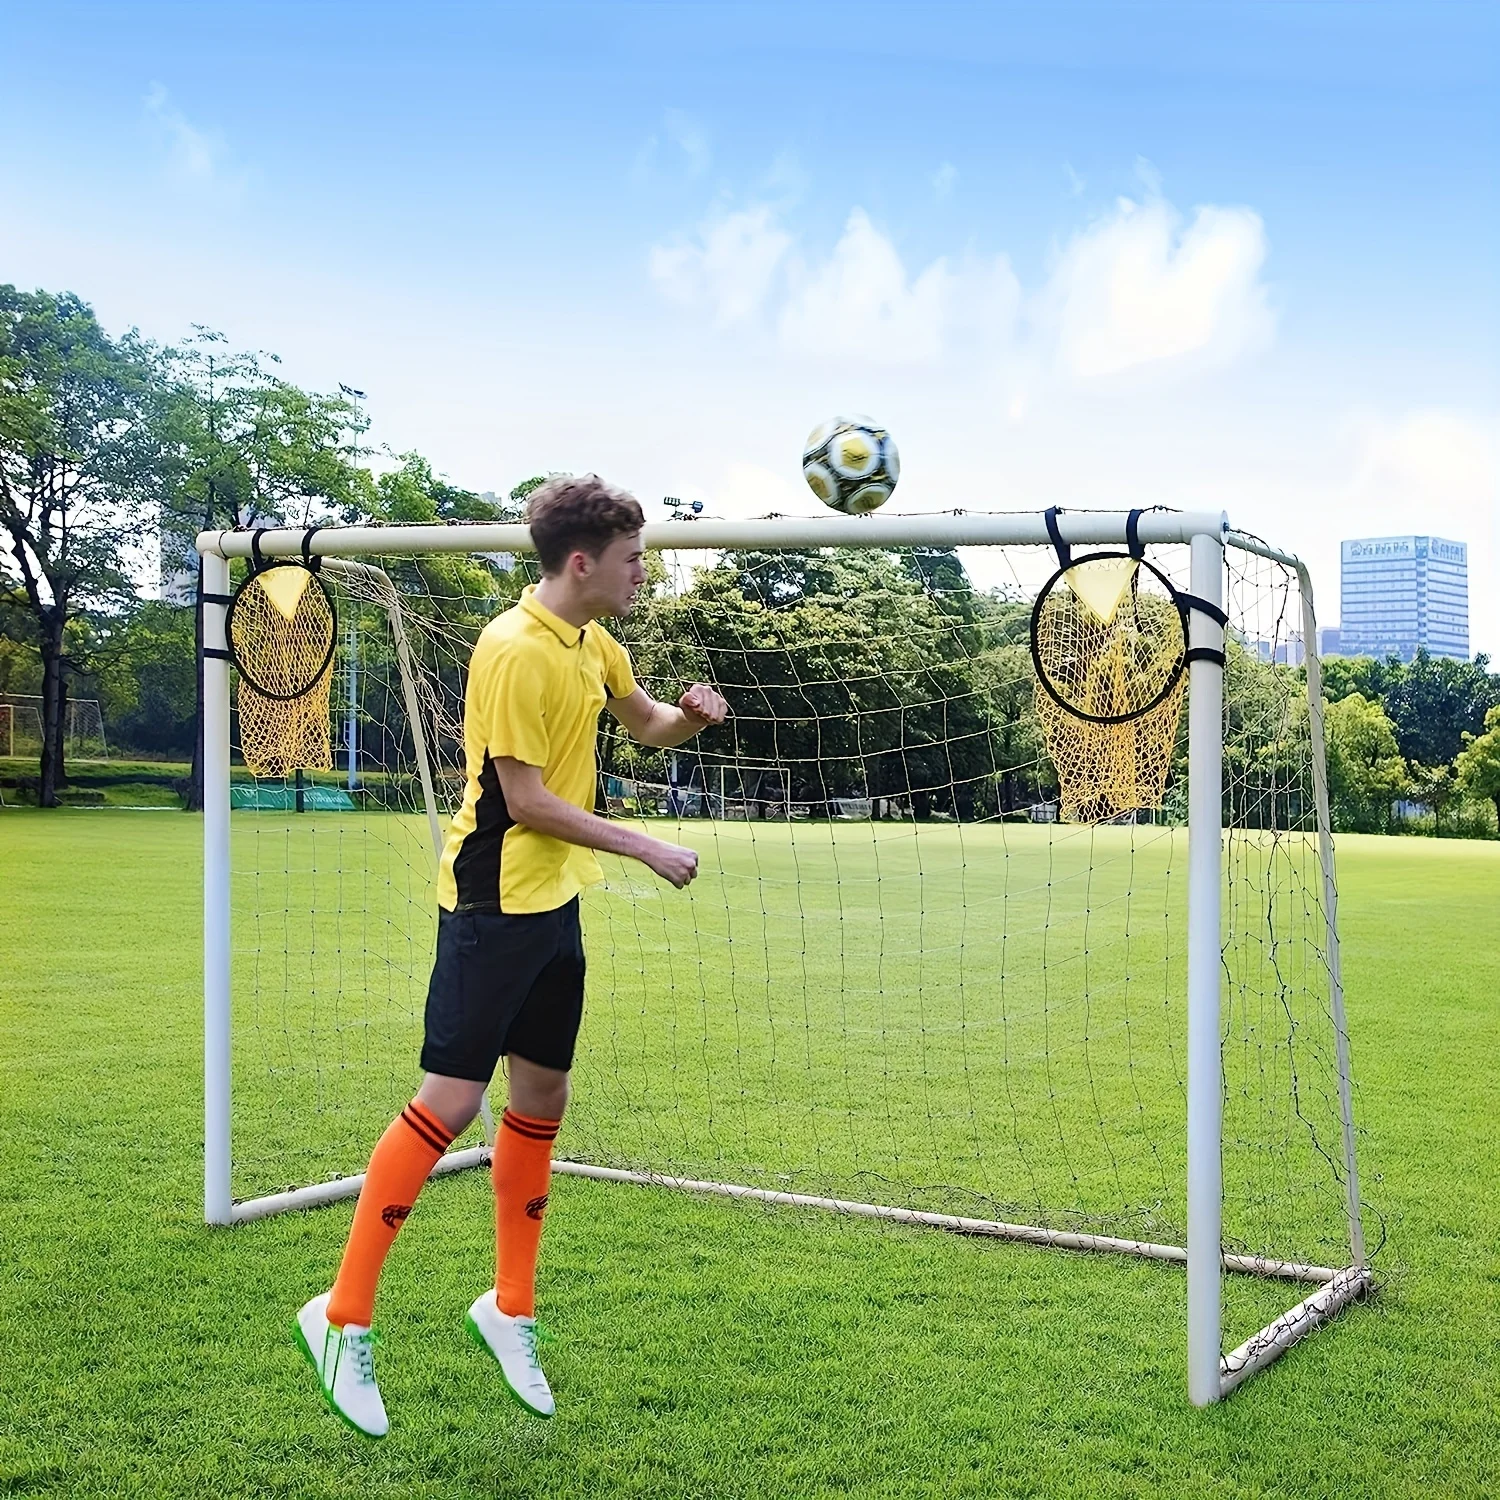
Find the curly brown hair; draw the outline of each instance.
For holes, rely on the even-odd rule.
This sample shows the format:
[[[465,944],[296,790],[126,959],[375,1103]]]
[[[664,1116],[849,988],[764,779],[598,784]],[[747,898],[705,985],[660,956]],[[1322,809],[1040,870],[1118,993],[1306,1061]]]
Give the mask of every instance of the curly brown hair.
[[[581,550],[596,558],[615,538],[640,531],[646,521],[639,502],[624,490],[593,475],[553,477],[533,491],[527,499],[526,517],[543,574],[556,574],[573,551]]]

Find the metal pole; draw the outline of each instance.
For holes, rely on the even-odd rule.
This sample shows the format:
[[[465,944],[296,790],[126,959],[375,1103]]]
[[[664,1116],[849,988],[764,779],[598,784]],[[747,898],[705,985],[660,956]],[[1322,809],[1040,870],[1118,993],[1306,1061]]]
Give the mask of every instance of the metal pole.
[[[204,691],[204,1058],[205,1118],[204,1210],[207,1223],[225,1226],[232,1222],[231,1169],[230,781],[230,739],[229,662],[222,657],[206,656],[203,665]],[[226,607],[206,597],[203,604],[203,638],[206,649],[226,651]],[[229,590],[229,565],[226,559],[208,553],[203,558],[204,594],[226,596]]]
[[[643,530],[646,547],[672,551],[737,548],[791,549],[813,547],[883,548],[909,546],[1049,545],[1051,540],[1042,513],[958,513],[847,517],[771,517],[742,521],[707,520],[651,522]],[[312,555],[417,555],[425,553],[529,552],[534,550],[528,527],[520,523],[465,523],[450,525],[402,525],[324,528],[309,543]],[[1138,536],[1145,545],[1184,543],[1200,533],[1220,533],[1223,518],[1214,514],[1148,511],[1139,517]],[[1071,544],[1122,545],[1126,539],[1127,512],[1081,511],[1063,512],[1057,520],[1064,540]],[[306,528],[290,527],[260,531],[260,551],[267,557],[301,556]],[[253,543],[249,532],[213,531],[199,534],[198,548],[231,557],[250,557]]]
[[[1222,1063],[1220,1050],[1223,721],[1223,669],[1217,662],[1199,659],[1190,664],[1189,717],[1187,1256],[1189,1396],[1195,1406],[1219,1401],[1221,1393]],[[1217,535],[1197,535],[1191,541],[1191,589],[1196,596],[1217,606],[1222,602],[1223,546]],[[1224,630],[1208,616],[1194,609],[1189,642],[1194,647],[1223,651]]]

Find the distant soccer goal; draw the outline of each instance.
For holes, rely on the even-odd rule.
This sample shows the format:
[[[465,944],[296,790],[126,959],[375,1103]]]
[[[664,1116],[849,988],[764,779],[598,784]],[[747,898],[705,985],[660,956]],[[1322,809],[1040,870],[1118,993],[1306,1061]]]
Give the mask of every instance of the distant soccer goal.
[[[733,717],[674,754],[633,747],[604,722],[598,806],[700,850],[700,878],[680,893],[618,859],[584,902],[590,1000],[556,1170],[645,1191],[679,1191],[813,1216],[828,1214],[1185,1265],[1190,1399],[1214,1402],[1373,1285],[1363,1221],[1316,657],[1293,667],[1260,643],[1317,640],[1310,583],[1300,562],[1209,517],[1160,511],[669,522],[646,529],[663,578],[617,628],[648,688],[667,700],[698,679],[721,687]],[[458,791],[462,684],[474,636],[519,586],[482,557],[529,550],[524,526],[449,526],[205,534],[207,744],[205,833],[206,1217],[221,1225],[353,1195],[369,1145],[412,1091],[434,935],[435,854]],[[296,803],[236,763],[242,727],[224,633],[226,606],[252,552],[262,560],[318,558],[331,612],[309,658],[335,684],[325,745],[358,745],[359,766],[310,768],[304,783],[342,787],[352,808]],[[471,1136],[438,1163],[445,1172],[486,1161],[485,1141]],[[1256,1287],[1297,1287],[1266,1322]]]
[[[40,755],[43,737],[42,700],[39,695],[0,694],[0,757],[34,757]],[[98,699],[68,699],[65,703],[63,739],[65,758],[71,761],[102,761],[110,758]]]

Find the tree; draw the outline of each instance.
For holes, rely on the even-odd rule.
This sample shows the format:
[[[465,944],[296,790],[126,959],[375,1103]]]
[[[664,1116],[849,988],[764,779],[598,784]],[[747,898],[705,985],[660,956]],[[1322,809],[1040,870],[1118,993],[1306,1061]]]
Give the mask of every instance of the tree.
[[[345,396],[309,393],[274,374],[275,356],[227,352],[222,335],[200,328],[186,346],[169,352],[170,388],[162,408],[163,453],[160,529],[164,557],[181,565],[198,563],[192,542],[196,531],[259,525],[311,525],[362,510],[370,488],[370,475],[360,466],[358,441],[367,424],[354,402]],[[195,604],[196,699],[193,762],[185,805],[191,811],[202,807],[202,569],[198,564]]]
[[[1410,782],[1413,799],[1432,809],[1434,816],[1434,832],[1440,836],[1443,811],[1451,804],[1458,789],[1454,768],[1450,765],[1426,766],[1413,762],[1410,768]]]
[[[1387,690],[1406,670],[1404,664],[1395,655],[1384,658],[1331,656],[1321,659],[1321,668],[1324,697],[1330,702],[1339,702],[1355,692],[1370,700],[1382,699]]]
[[[698,679],[718,682],[732,700],[733,720],[700,736],[693,749],[719,762],[789,767],[792,800],[815,805],[850,797],[894,798],[910,804],[915,816],[985,816],[1035,791],[1038,733],[1030,716],[1029,657],[1015,641],[1017,607],[972,591],[956,559],[871,552],[727,553],[717,564],[699,569],[690,588],[677,597],[659,588],[653,607],[622,626],[640,676],[669,693],[680,683]],[[661,777],[660,757],[611,740],[604,748],[608,770]]]
[[[1226,643],[1224,777],[1225,818],[1229,825],[1256,828],[1287,828],[1303,826],[1313,813],[1312,768],[1307,755],[1308,715],[1305,672],[1260,658],[1259,653],[1230,638]],[[1179,718],[1174,781],[1186,772],[1188,713]]]
[[[1461,785],[1470,796],[1491,800],[1496,808],[1497,835],[1500,835],[1500,706],[1490,708],[1484,718],[1484,733],[1465,735],[1465,747],[1457,757],[1456,770]]]
[[[118,615],[90,623],[93,637],[90,643],[90,682],[113,739],[123,747],[154,756],[185,760],[191,756],[195,723],[194,619],[190,609],[161,600],[143,599]]]
[[[1407,788],[1407,770],[1398,749],[1393,727],[1380,704],[1355,693],[1329,706],[1325,715],[1329,787],[1335,827],[1357,831],[1383,831],[1388,827],[1392,804]]]
[[[497,559],[442,553],[377,559],[401,597],[409,647],[420,661],[443,718],[456,725],[462,721],[463,678],[474,639],[489,620],[516,601],[527,576],[512,557],[508,568]],[[461,488],[435,473],[427,460],[411,452],[399,456],[396,467],[366,480],[340,518],[351,524],[441,525],[452,522],[489,523],[514,519],[514,513],[502,501]],[[383,610],[368,604],[355,606],[359,660],[361,747],[367,762],[391,769],[412,753],[404,708],[385,700],[396,678]],[[348,623],[350,603],[346,601],[342,618]]]
[[[40,658],[43,736],[38,804],[54,807],[65,779],[64,736],[70,623],[84,610],[114,608],[134,596],[130,551],[140,537],[158,474],[156,414],[160,386],[159,353],[133,330],[116,341],[107,337],[89,306],[73,294],[26,293],[0,285],[0,525],[9,547],[0,562],[0,584],[18,595]]]
[[[36,640],[36,623],[24,591],[19,586],[8,587],[0,580],[0,694],[38,695],[40,687],[40,661]]]
[[[1434,658],[1422,649],[1411,664],[1397,671],[1389,671],[1380,695],[1393,726],[1401,755],[1429,766],[1449,765],[1463,747],[1465,734],[1481,733],[1487,711],[1500,702],[1500,678],[1489,673],[1487,657],[1481,655],[1470,661]]]
[[[506,519],[521,520],[524,514],[525,502],[531,493],[556,475],[534,475],[518,483],[509,491],[510,512]]]

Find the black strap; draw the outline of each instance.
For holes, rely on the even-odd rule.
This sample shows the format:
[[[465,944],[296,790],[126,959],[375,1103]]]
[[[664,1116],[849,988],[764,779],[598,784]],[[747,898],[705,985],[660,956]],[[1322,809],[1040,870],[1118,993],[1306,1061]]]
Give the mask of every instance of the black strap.
[[[1130,510],[1127,517],[1126,531],[1128,550],[1133,558],[1140,560],[1144,558],[1144,545],[1140,542],[1138,526],[1140,517],[1144,513],[1140,508]]]
[[[228,607],[233,601],[233,595],[205,592],[202,597],[204,603]]]
[[[1228,625],[1228,616],[1220,607],[1200,597],[1181,591],[1178,595],[1179,601],[1188,608],[1208,616],[1221,627]]]
[[[202,650],[202,655],[206,658],[211,658],[230,662],[234,660],[232,652],[228,650],[205,646]]]
[[[1213,663],[1222,668],[1226,665],[1225,653],[1219,649],[1208,647],[1195,647],[1187,650],[1184,654],[1183,660],[1185,664],[1190,664],[1196,661],[1205,661]]]
[[[1045,524],[1056,551],[1060,567],[1066,570],[1071,564],[1071,548],[1062,538],[1057,521],[1059,509],[1054,506],[1048,508],[1044,513]]]
[[[262,554],[260,539],[263,533],[263,529],[254,529],[251,534],[252,562],[252,573],[260,573],[267,565],[266,561]]]
[[[1228,616],[1220,607],[1198,596],[1181,592],[1178,596],[1180,605],[1187,609],[1206,615],[1222,628],[1228,625]],[[1222,668],[1227,664],[1223,648],[1200,646],[1188,649],[1183,656],[1184,665],[1199,661],[1210,662]]]
[[[313,526],[305,531],[302,540],[302,557],[304,566],[310,571],[317,572],[321,566],[322,558],[312,556],[310,549],[312,539],[318,531],[325,528],[319,526]]]

